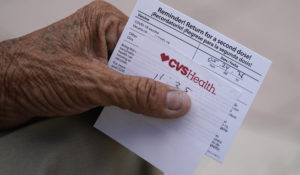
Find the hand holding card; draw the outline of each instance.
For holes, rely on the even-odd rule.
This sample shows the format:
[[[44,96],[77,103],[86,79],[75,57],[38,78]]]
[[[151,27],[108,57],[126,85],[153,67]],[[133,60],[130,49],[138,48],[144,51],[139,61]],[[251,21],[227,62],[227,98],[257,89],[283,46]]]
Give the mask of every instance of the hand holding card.
[[[243,115],[247,110],[248,105],[254,97],[270,63],[254,52],[216,32],[206,26],[155,0],[139,0],[127,24],[109,61],[109,67],[118,72],[128,75],[146,77],[167,84],[188,94],[191,99],[191,107],[189,112],[182,118],[168,120],[153,118],[131,112],[115,107],[108,107],[104,109],[94,126],[169,175],[188,175],[193,173],[201,158],[206,153],[219,161],[223,160],[226,150],[243,118],[243,116],[237,120],[232,121],[228,119],[228,115],[233,118],[232,111],[238,111],[236,102],[244,104],[239,115]],[[219,137],[215,138],[221,130],[226,131],[223,150],[218,148],[222,145]],[[234,126],[234,130],[228,130],[227,121]],[[242,91],[244,96],[240,97]]]
[[[228,113],[232,104],[238,97],[240,93],[237,89],[230,86],[225,82],[211,73],[206,69],[196,64],[167,45],[156,38],[149,35],[145,35],[126,27],[122,35],[110,60],[109,65],[112,69],[124,74],[152,78],[186,92],[191,98],[191,107],[189,112],[182,118],[170,120],[156,119],[137,114],[114,107],[105,108],[95,125],[99,129],[162,170],[168,174],[173,175],[192,174],[200,160],[207,150],[209,145],[215,134],[223,122],[225,117],[224,113]],[[135,38],[132,40],[128,39],[134,32]]]

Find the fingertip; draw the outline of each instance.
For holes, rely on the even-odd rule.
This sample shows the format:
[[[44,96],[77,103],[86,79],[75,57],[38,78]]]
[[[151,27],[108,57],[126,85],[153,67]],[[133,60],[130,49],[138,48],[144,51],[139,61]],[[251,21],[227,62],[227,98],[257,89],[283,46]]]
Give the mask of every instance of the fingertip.
[[[171,118],[176,118],[180,117],[184,115],[189,111],[191,104],[191,100],[189,96],[188,95],[182,91],[178,90],[175,91],[173,90],[170,91],[169,90],[166,96],[166,112],[168,117]]]
[[[189,96],[184,92],[175,88],[151,79],[142,77],[129,76],[125,76],[119,80],[121,81],[115,83],[120,84],[120,88],[116,89],[118,98],[112,103],[124,109],[127,109],[133,112],[143,114],[149,116],[160,118],[167,119],[177,118],[185,115],[189,110],[191,105],[191,101]]]

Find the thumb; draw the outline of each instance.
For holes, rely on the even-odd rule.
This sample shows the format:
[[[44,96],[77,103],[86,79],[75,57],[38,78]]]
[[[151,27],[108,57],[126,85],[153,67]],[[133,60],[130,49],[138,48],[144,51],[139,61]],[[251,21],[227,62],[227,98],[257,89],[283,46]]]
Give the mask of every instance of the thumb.
[[[116,72],[115,73],[114,77],[119,77],[113,80],[115,85],[117,85],[114,91],[111,95],[112,104],[120,107],[124,109],[127,109],[133,112],[138,113],[144,114],[149,116],[165,118],[174,118],[182,116],[187,113],[190,107],[191,103],[189,96],[181,90],[178,90],[165,84],[158,82],[148,78],[133,76],[123,75]]]

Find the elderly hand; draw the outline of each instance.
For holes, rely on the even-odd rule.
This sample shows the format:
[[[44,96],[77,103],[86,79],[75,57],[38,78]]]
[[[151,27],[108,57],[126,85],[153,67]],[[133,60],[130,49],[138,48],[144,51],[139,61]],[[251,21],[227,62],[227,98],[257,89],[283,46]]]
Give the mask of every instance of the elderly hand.
[[[183,92],[151,79],[146,78],[122,75],[108,68],[107,62],[128,19],[123,13],[108,3],[99,1],[96,1],[80,9],[72,15],[47,27],[22,37],[5,41],[0,44],[0,128],[10,128],[21,124],[29,120],[35,116],[46,116],[69,115],[80,113],[97,106],[104,106],[115,105],[134,112],[156,117],[172,118],[182,116],[188,111],[190,104],[190,98]]]

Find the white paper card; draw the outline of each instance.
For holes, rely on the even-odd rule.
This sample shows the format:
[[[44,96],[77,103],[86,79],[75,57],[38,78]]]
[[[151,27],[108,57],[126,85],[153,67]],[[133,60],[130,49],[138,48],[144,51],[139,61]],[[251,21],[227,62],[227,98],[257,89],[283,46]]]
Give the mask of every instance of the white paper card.
[[[258,90],[261,85],[268,70],[271,65],[271,61],[238,43],[176,10],[158,1],[152,0],[139,1],[131,16],[130,24],[126,26],[136,31],[142,33],[146,33],[156,37],[174,49],[200,65],[206,68],[232,85],[242,90],[242,95],[237,99],[229,113],[223,115],[226,115],[226,119],[220,128],[209,148],[206,154],[218,161],[222,162],[237,132],[249,109]]]
[[[139,0],[110,59],[109,66],[116,71],[130,75],[145,76],[181,89],[188,92],[192,99],[192,109],[184,118],[169,121],[151,118],[139,115],[113,107],[105,108],[95,125],[99,129],[165,172],[169,175],[184,174],[192,174],[204,152],[218,161],[222,161],[257,91],[262,82],[271,62],[263,57],[194,20],[158,1],[152,0]],[[187,76],[188,71],[184,77],[181,71],[185,72],[180,66],[182,65],[195,72],[200,77],[199,81]],[[200,79],[214,84],[213,88],[204,88],[199,85]],[[242,95],[237,99],[239,92],[235,89],[241,89]],[[161,60],[169,55],[169,60],[163,61]],[[210,93],[215,89],[216,96]],[[176,60],[170,63],[171,58]]]
[[[232,105],[240,94],[240,91],[228,85],[228,83],[222,80],[204,68],[191,61],[158,40],[137,32],[134,33],[130,28],[126,28],[122,35],[118,44],[110,60],[109,65],[112,69],[124,74],[141,76],[151,78],[181,89],[185,91],[190,95],[192,103],[191,108],[187,115],[182,118],[176,119],[160,119],[148,117],[130,112],[116,107],[108,107],[104,109],[95,125],[95,127],[102,131],[146,160],[170,175],[192,174],[200,160],[202,156],[207,150],[210,143],[223,122],[225,118],[223,113],[228,113]],[[128,36],[136,35],[133,40],[128,39]]]
[[[139,1],[121,36],[117,45],[109,61],[109,66],[113,69],[123,74],[147,77],[154,79],[186,91],[190,95],[192,102],[191,108],[187,115],[182,118],[169,120],[147,117],[114,107],[108,107],[104,109],[94,126],[143,158],[169,175],[173,175],[192,174],[197,166],[202,156],[207,150],[213,138],[223,122],[232,105],[240,95],[240,91],[205,68],[198,65],[188,58],[173,49],[159,39],[136,27],[137,22],[135,17],[140,9],[145,8],[143,2]]]

